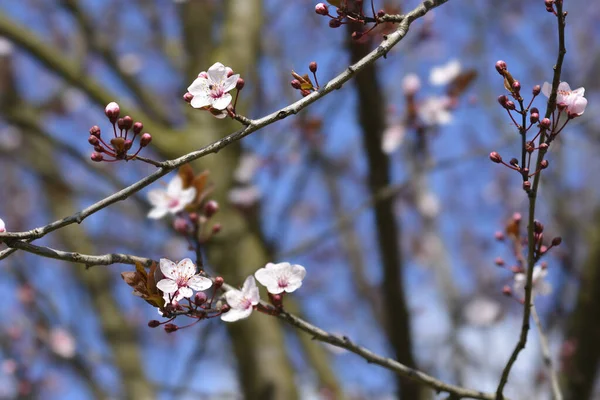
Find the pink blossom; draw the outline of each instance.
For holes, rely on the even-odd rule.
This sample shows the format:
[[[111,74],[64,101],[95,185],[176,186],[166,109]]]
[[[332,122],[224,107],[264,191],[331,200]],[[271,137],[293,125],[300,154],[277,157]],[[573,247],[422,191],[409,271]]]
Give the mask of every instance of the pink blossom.
[[[573,118],[583,114],[587,105],[587,99],[584,97],[585,89],[582,87],[572,90],[567,82],[561,82],[558,87],[556,101],[558,106],[566,107],[569,118]],[[545,96],[549,97],[551,93],[552,87],[551,83],[545,82],[542,87],[542,92]]]

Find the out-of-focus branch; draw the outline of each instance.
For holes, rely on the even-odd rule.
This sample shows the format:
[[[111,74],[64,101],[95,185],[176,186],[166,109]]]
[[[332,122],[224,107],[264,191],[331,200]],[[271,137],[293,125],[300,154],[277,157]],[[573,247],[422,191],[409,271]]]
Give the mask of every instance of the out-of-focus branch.
[[[540,345],[542,352],[543,360],[546,367],[550,376],[550,380],[553,394],[554,400],[562,400],[563,397],[561,391],[556,370],[553,365],[549,346],[547,337],[545,333],[535,306],[532,304],[531,308],[532,318],[538,330],[540,341]]]

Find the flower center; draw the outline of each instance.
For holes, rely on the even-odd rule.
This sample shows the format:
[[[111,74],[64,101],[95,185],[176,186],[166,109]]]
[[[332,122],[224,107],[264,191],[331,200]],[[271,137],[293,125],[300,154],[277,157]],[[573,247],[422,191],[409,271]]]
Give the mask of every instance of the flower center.
[[[288,282],[287,279],[283,278],[279,278],[277,283],[279,288],[286,288],[288,286]]]
[[[173,198],[169,200],[168,205],[169,208],[173,208],[177,207],[180,203],[179,199]]]

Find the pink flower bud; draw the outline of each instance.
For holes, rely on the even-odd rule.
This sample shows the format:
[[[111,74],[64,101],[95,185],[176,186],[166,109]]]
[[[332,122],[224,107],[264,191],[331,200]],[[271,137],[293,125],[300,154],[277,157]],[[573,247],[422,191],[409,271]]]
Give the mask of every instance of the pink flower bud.
[[[95,146],[99,145],[99,141],[98,137],[91,135],[90,137],[89,135],[88,141],[91,145]]]
[[[140,122],[135,122],[133,125],[133,131],[135,135],[140,134],[143,129],[143,124]]]
[[[545,118],[540,121],[540,127],[544,129],[546,129],[550,128],[551,123],[550,119],[546,118]]]
[[[504,76],[504,71],[508,70],[507,69],[507,65],[505,61],[501,60],[500,60],[496,62],[495,67],[499,74],[503,76]]]
[[[337,19],[331,19],[329,22],[329,27],[332,28],[339,28],[341,25],[341,21],[340,21]]]
[[[110,102],[105,108],[105,114],[113,124],[114,123],[116,122],[118,118],[120,113],[120,109],[119,105],[115,102]]]
[[[90,135],[98,137],[100,137],[101,133],[101,131],[99,127],[95,125],[89,130]]]
[[[207,218],[210,218],[219,211],[219,205],[216,201],[212,200],[210,200],[205,204],[204,209],[204,213]]]
[[[299,80],[295,79],[290,82],[292,87],[295,89],[301,89],[301,84]]]
[[[176,331],[179,329],[177,325],[171,323],[164,325],[164,329],[167,333],[171,333]]]
[[[218,276],[214,278],[214,282],[213,283],[215,288],[219,288],[224,284],[224,280],[223,277],[219,276]]]
[[[206,302],[208,298],[205,292],[197,292],[194,297],[194,302],[196,306],[200,306]]]
[[[315,12],[320,15],[328,15],[328,6],[323,3],[318,3],[315,7]]]
[[[145,133],[141,136],[140,141],[140,145],[142,148],[147,146],[152,141],[152,137],[149,133]]]
[[[218,223],[216,224],[214,224],[212,228],[212,234],[218,234],[222,229],[222,225]]]
[[[156,328],[156,327],[160,326],[160,322],[156,320],[150,320],[148,323],[148,327],[152,328]]]
[[[91,160],[95,162],[99,162],[103,161],[103,155],[99,153],[95,152],[91,154]]]
[[[183,95],[183,100],[188,103],[190,103],[192,100],[194,96],[191,93],[187,92]]]
[[[316,62],[315,61],[311,61],[309,65],[309,69],[312,73],[316,73],[317,71],[318,66]]]
[[[244,79],[240,78],[238,78],[236,85],[236,89],[238,90],[242,90],[244,88],[245,84],[245,83]]]
[[[500,153],[495,152],[491,152],[489,156],[490,160],[496,163],[501,163],[502,161],[502,157],[498,154]]]
[[[551,245],[554,247],[558,246],[562,243],[562,239],[560,236],[552,239]]]
[[[535,85],[532,90],[532,92],[533,96],[537,96],[541,92],[541,88],[540,85]]]

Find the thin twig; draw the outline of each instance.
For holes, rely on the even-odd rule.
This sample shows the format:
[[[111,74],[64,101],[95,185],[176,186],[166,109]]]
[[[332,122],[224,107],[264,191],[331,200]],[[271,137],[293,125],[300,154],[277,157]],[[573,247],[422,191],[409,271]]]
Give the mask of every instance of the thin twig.
[[[534,177],[532,188],[528,193],[529,203],[528,228],[528,248],[527,277],[525,287],[525,294],[522,325],[519,339],[502,373],[496,393],[496,400],[503,400],[503,390],[507,382],[511,369],[515,362],[520,352],[525,348],[527,341],[527,337],[530,326],[529,322],[530,318],[532,301],[532,286],[533,270],[535,262],[535,251],[534,228],[536,202],[541,173],[537,173]],[[566,14],[563,14],[562,1],[558,1],[554,3],[556,8],[557,14],[559,49],[553,75],[552,90],[548,100],[545,116],[545,118],[549,118],[556,107],[556,102],[558,86],[560,82],[563,61],[566,53],[564,31]],[[539,170],[545,155],[545,150],[539,149],[535,171]],[[542,129],[539,141],[540,145],[546,141],[546,131]]]
[[[531,312],[532,318],[537,327],[540,339],[540,344],[544,363],[548,370],[550,376],[550,380],[553,394],[554,400],[562,400],[562,394],[560,388],[557,374],[555,369],[553,366],[548,340],[543,330],[540,319],[534,304],[532,304],[531,308]]]

